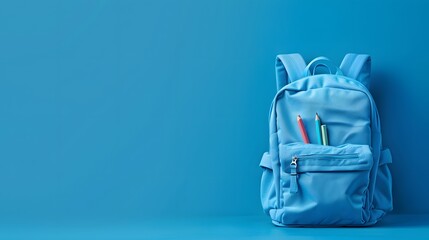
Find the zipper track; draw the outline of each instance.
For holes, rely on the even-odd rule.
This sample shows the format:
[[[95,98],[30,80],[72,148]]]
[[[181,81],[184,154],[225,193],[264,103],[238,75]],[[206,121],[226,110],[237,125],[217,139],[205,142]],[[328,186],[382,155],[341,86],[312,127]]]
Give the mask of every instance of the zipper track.
[[[296,157],[301,160],[316,159],[336,160],[343,159],[354,159],[359,157],[358,154],[340,154],[342,155],[334,154],[304,154],[302,155],[297,155]]]

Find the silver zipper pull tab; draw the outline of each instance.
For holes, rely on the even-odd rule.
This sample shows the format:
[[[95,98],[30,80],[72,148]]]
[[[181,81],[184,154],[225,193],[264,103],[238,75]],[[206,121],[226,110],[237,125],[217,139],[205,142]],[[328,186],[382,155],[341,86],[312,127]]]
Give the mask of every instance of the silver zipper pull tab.
[[[296,156],[294,156],[290,164],[291,174],[290,172],[291,176],[290,189],[290,193],[294,193],[298,192],[297,174],[298,157]]]
[[[298,159],[298,158],[299,157],[295,156],[292,158],[291,165],[295,165],[296,167]]]

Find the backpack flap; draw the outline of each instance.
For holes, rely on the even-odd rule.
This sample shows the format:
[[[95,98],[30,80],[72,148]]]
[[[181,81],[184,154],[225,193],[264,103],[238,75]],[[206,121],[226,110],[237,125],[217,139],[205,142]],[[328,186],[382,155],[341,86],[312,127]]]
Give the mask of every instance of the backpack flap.
[[[277,92],[286,85],[305,76],[305,70],[306,64],[304,60],[300,54],[294,53],[296,54],[284,54],[276,56],[276,61],[275,66],[276,74]]]
[[[342,71],[344,76],[346,76],[354,79],[360,82],[368,88],[369,88],[370,83],[371,63],[371,58],[369,55],[363,54],[356,54],[348,53],[344,58],[340,66],[340,68]]]

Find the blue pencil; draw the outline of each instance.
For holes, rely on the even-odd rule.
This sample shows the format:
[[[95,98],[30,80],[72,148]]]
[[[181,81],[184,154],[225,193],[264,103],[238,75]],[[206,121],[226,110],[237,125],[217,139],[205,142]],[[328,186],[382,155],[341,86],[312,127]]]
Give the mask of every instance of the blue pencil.
[[[322,139],[321,126],[321,121],[317,113],[316,112],[315,123],[316,133],[318,144],[322,145],[323,143]]]

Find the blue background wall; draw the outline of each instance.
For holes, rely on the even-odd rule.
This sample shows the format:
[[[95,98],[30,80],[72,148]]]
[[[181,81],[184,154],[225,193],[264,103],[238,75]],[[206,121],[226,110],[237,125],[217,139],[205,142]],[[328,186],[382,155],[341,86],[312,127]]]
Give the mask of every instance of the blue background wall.
[[[164,214],[171,216],[234,215],[262,214],[259,199],[259,158],[268,146],[267,114],[275,89],[274,60],[277,53],[301,52],[308,60],[319,55],[325,55],[339,63],[346,52],[370,53],[373,58],[374,83],[371,89],[378,104],[382,120],[385,144],[391,147],[394,157],[393,163],[395,210],[400,213],[429,213],[427,179],[429,167],[426,136],[429,132],[427,61],[429,55],[428,4],[423,1],[338,1],[154,1],[4,1],[0,4],[0,218],[6,221],[32,219],[55,221],[75,219],[136,219]]]

